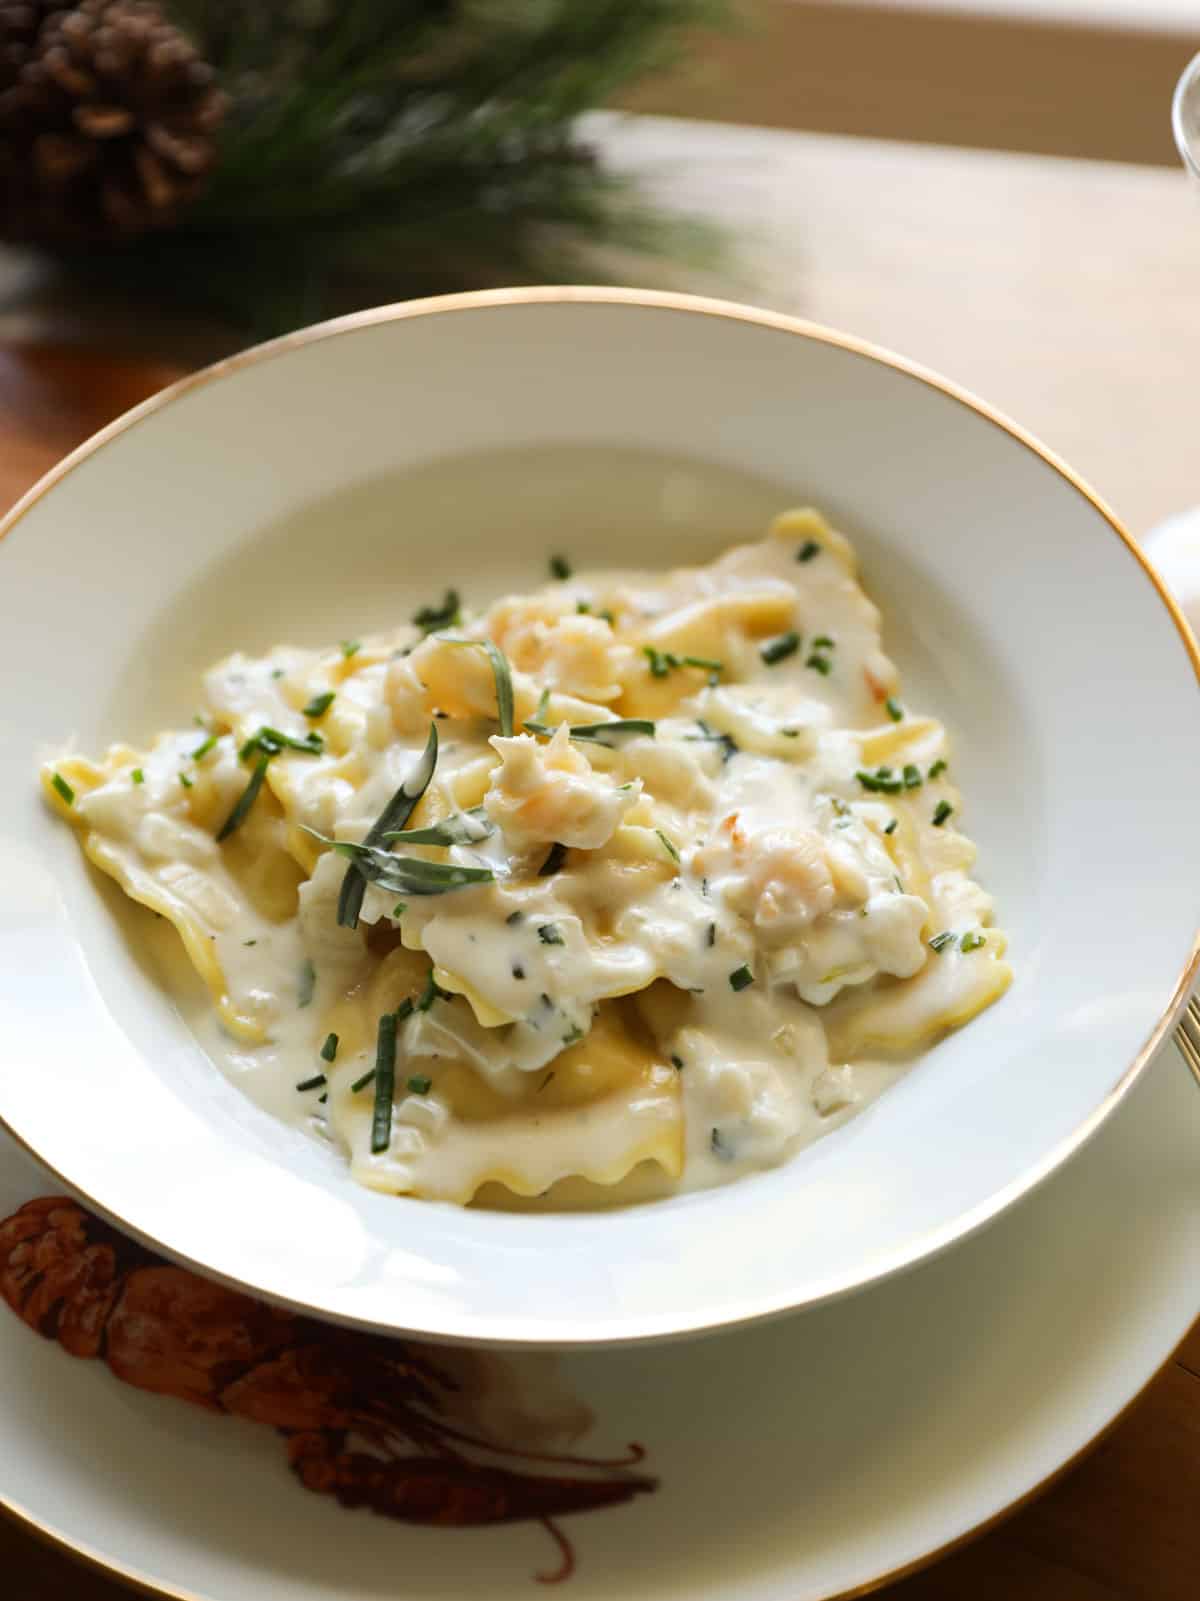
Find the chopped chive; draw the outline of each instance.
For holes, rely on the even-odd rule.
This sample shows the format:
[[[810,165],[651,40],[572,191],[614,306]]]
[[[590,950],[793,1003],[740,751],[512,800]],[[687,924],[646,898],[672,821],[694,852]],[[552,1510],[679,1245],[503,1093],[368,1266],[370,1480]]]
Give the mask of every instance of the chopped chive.
[[[340,647],[343,658],[349,659],[361,650],[361,642],[354,639],[341,641]]]
[[[799,549],[796,556],[798,562],[806,563],[813,559],[820,551],[821,547],[816,540],[809,539]]]
[[[875,793],[900,793],[904,786],[902,779],[894,776],[890,767],[881,766],[873,773],[857,769],[855,776],[865,790]]]
[[[713,1153],[720,1159],[724,1161],[732,1161],[734,1152],[722,1135],[719,1128],[713,1126],[710,1137],[710,1147]]]
[[[834,641],[830,636],[824,635],[820,635],[811,640],[811,648],[815,650],[822,650],[833,649],[835,645]]]
[[[363,840],[364,847],[372,848],[380,844],[385,833],[404,826],[432,779],[438,756],[438,737],[435,723],[431,723],[427,743],[414,768],[393,796]],[[337,910],[337,921],[340,926],[356,927],[368,881],[355,861],[351,861],[341,885]]]
[[[565,581],[571,577],[571,568],[566,558],[556,553],[549,558],[549,569],[553,578],[559,581]]]
[[[765,664],[774,665],[796,653],[800,647],[801,637],[796,631],[790,631],[766,641],[760,648],[759,654]]]
[[[588,614],[592,611],[591,603],[582,599],[577,599],[576,604],[576,614]]]
[[[512,926],[522,921],[524,913],[519,909],[513,911],[506,917],[505,921],[507,925]]]
[[[318,719],[326,713],[336,697],[336,692],[328,691],[313,696],[302,710],[302,715],[312,719]]]
[[[928,779],[934,780],[947,770],[947,762],[943,759],[938,759],[930,767],[928,773]]]
[[[351,1093],[357,1093],[363,1089],[370,1082],[375,1078],[376,1072],[375,1066],[373,1066],[351,1085]]]
[[[725,663],[719,660],[690,655],[686,655],[680,659],[683,666],[696,668],[719,674],[725,670]]]
[[[960,948],[965,954],[986,944],[986,938],[980,931],[970,931],[963,934],[960,941]]]
[[[411,1093],[421,1096],[427,1095],[432,1087],[432,1080],[426,1075],[414,1075],[407,1079],[406,1087]]]
[[[894,816],[882,831],[887,835],[890,835],[896,831],[898,820]]]
[[[805,664],[808,668],[816,670],[824,676],[830,676],[832,669],[832,662],[828,657],[814,654],[807,659]]]
[[[673,1054],[670,1058],[672,1066],[678,1071],[682,1071],[685,1065],[683,1060],[678,1054]]]
[[[312,1002],[316,981],[316,972],[311,959],[306,959],[300,970],[298,986],[298,1006],[302,1008],[308,1006]]]
[[[559,946],[564,945],[565,941],[561,932],[555,924],[545,924],[539,926],[537,931],[540,941],[545,944]]]
[[[542,690],[535,712],[534,722],[542,723],[549,707],[550,695],[550,689],[547,687]]]
[[[193,780],[186,774],[181,771],[178,775],[180,783],[185,789],[189,789],[193,788]]]
[[[403,901],[397,901],[393,907],[390,915],[393,920],[399,920],[407,909],[407,903]]]
[[[711,948],[715,945],[717,930],[717,926],[715,922],[710,922],[707,927],[706,936],[706,947]]]
[[[655,832],[670,857],[676,864],[680,863],[681,858],[678,850],[663,830],[656,828]]]
[[[284,676],[284,669],[280,667],[272,668],[270,675],[271,679],[278,680]]]
[[[950,803],[943,799],[938,805],[932,817],[932,826],[941,827],[953,813],[953,808]]]
[[[216,734],[210,734],[208,738],[199,746],[191,752],[192,759],[199,762],[204,756],[216,746],[218,737]]]
[[[524,981],[526,977],[526,973],[524,967],[518,962],[514,961],[511,965],[511,969],[512,977],[517,981]]]
[[[952,931],[944,931],[931,938],[928,942],[930,948],[937,952],[949,945],[954,943],[956,936]]]
[[[295,1088],[300,1092],[308,1091],[325,1086],[327,1082],[327,1076],[323,1073],[319,1073],[296,1084]]]
[[[564,1047],[568,1047],[576,1043],[584,1037],[584,1030],[578,1026],[573,1024],[568,1032],[563,1038],[562,1043]]]
[[[138,767],[133,769],[131,775],[132,783],[136,785],[140,785],[144,784],[144,772],[142,768]]]
[[[901,771],[905,789],[913,789],[921,786],[923,781],[919,769],[913,764],[906,764]]]
[[[381,1015],[378,1023],[376,1064],[374,1069],[375,1095],[371,1133],[371,1151],[376,1154],[386,1151],[390,1145],[393,1108],[396,1050],[397,1017],[393,1011]]]
[[[895,722],[900,722],[905,717],[904,709],[894,697],[889,696],[885,702],[885,708],[889,717]]]
[[[216,836],[218,842],[225,841],[242,823],[249,812],[262,786],[270,759],[269,755],[263,754],[259,759],[247,784]]]
[[[660,678],[666,677],[673,666],[678,664],[678,658],[673,656],[669,653],[663,653],[651,646],[647,645],[642,647],[642,652],[647,658],[651,675]]]
[[[332,1032],[327,1035],[319,1053],[322,1059],[328,1063],[332,1063],[336,1058],[340,1036]]]
[[[257,940],[253,938],[243,941],[243,945],[246,947],[251,947],[257,945]]]
[[[752,972],[748,965],[743,965],[729,974],[729,982],[731,987],[736,993],[753,984],[754,980]]]
[[[445,591],[441,606],[422,606],[412,617],[411,621],[426,635],[450,627],[457,626],[461,620],[461,603],[459,593],[451,587]]]
[[[452,998],[450,993],[438,986],[434,979],[432,968],[427,977],[425,987],[420,997],[415,1003],[415,1010],[422,1013],[430,1011],[436,999],[448,1000]]]
[[[52,775],[51,782],[52,786],[67,805],[73,805],[75,800],[75,789],[57,772]]]
[[[548,1086],[555,1076],[554,1070],[550,1070],[546,1075],[538,1087],[536,1093],[540,1094]]]
[[[567,857],[567,847],[561,843],[557,842],[552,845],[547,856],[538,870],[537,876],[542,877],[552,876],[560,870]]]

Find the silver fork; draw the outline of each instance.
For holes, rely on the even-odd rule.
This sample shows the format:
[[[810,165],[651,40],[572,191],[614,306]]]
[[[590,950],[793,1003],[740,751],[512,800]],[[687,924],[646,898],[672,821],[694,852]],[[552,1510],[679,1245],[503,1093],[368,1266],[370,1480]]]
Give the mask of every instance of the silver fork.
[[[1194,995],[1189,1001],[1174,1034],[1175,1043],[1198,1085],[1200,1085],[1200,1000]]]

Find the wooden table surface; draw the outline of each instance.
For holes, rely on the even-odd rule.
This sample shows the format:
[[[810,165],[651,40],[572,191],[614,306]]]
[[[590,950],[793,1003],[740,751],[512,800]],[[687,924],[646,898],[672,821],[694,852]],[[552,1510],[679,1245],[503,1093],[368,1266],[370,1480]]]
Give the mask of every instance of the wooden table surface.
[[[738,233],[739,259],[719,277],[690,284],[814,317],[877,340],[945,372],[1021,420],[1095,484],[1137,534],[1200,496],[1200,207],[1174,172],[641,119],[623,125],[598,120],[595,132],[619,164],[640,175],[667,204],[715,215]],[[1200,1329],[1200,1324],[1099,1447],[1039,1499],[979,1540],[880,1594],[896,1601],[1189,1601],[1200,1595]],[[222,345],[222,337],[144,308],[136,315],[63,301],[21,262],[0,257],[0,511],[67,450],[103,423]],[[4,1523],[0,1528],[2,1593],[27,1601],[115,1601],[127,1593]]]

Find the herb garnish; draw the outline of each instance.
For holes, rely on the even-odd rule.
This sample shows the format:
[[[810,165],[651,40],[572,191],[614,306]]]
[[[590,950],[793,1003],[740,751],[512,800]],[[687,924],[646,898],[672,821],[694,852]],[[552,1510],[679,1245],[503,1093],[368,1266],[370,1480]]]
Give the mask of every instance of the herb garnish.
[[[943,799],[939,802],[931,820],[934,827],[941,827],[953,813],[953,808],[950,803]]]
[[[855,776],[864,789],[869,792],[900,793],[904,786],[903,779],[895,775],[889,766],[880,766],[873,772],[857,770]]]
[[[397,901],[392,909],[390,916],[392,920],[399,920],[407,909],[407,903],[403,901]]]
[[[895,832],[898,823],[898,819],[893,817],[883,830],[885,835],[890,835]]]
[[[390,1145],[393,1105],[396,1051],[397,1016],[393,1011],[381,1015],[378,1023],[376,1064],[374,1069],[375,1095],[371,1134],[371,1151],[376,1154],[386,1151]]]
[[[186,774],[181,771],[178,775],[179,781],[184,788],[189,790],[194,787],[192,779]]]
[[[670,857],[676,864],[680,863],[681,858],[678,850],[674,844],[662,829],[656,828],[655,832],[660,841]]]
[[[446,643],[483,649],[487,653],[492,669],[497,701],[497,714],[502,737],[512,737],[514,733],[514,721],[513,688],[510,666],[504,654],[492,640],[451,640]]]
[[[824,635],[817,635],[811,642],[811,648],[815,650],[820,650],[833,649],[835,644],[834,640],[830,636]]]
[[[753,974],[749,966],[743,965],[729,974],[729,982],[731,987],[736,993],[753,984],[754,980]]]
[[[928,779],[934,780],[947,770],[947,762],[943,759],[938,759],[930,767],[928,773]]]
[[[960,943],[961,950],[965,953],[986,945],[986,936],[978,931],[969,931],[961,936]]]
[[[656,725],[653,721],[644,719],[613,719],[602,723],[570,726],[568,732],[571,740],[594,743],[616,750],[624,740],[641,735],[655,737]],[[557,730],[537,721],[526,721],[523,726],[529,732],[541,737],[551,737]]]
[[[421,1096],[427,1095],[432,1087],[432,1080],[426,1075],[414,1075],[407,1079],[406,1087],[411,1093]]]
[[[52,775],[51,782],[52,786],[67,805],[73,805],[75,800],[75,792],[71,785],[57,772]]]
[[[144,771],[139,767],[133,769],[131,775],[133,785],[140,785],[144,783]]]
[[[413,1014],[414,1007],[412,999],[408,996],[392,1014],[397,1026]],[[377,1069],[377,1063],[351,1084],[351,1093],[357,1093],[361,1090],[376,1077]]]
[[[241,824],[249,812],[262,786],[270,759],[270,755],[262,754],[259,759],[243,793],[238,799],[216,837],[217,842],[222,842],[232,834]]]
[[[495,827],[481,806],[446,817],[433,825],[421,829],[389,831],[383,835],[384,841],[445,846],[480,842],[495,833]]]
[[[660,651],[650,645],[643,645],[642,651],[649,663],[649,670],[652,676],[659,678],[666,678],[671,671],[683,667],[690,667],[705,670],[715,676],[724,671],[725,664],[719,660],[689,655],[681,656],[669,651]]]
[[[413,615],[411,620],[414,625],[421,629],[423,635],[457,625],[461,622],[460,597],[455,589],[451,588],[446,590],[441,606],[423,606]]]
[[[904,709],[894,697],[890,696],[885,700],[885,710],[892,721],[899,722],[903,720],[905,714]]]
[[[809,539],[799,549],[796,556],[797,562],[806,563],[814,558],[821,551],[821,545],[813,539]]]
[[[678,1054],[673,1054],[670,1058],[672,1066],[678,1071],[683,1071],[685,1064],[683,1060]]]
[[[906,764],[901,771],[905,789],[913,789],[921,786],[923,781],[918,768],[913,764]]]
[[[548,1072],[535,1093],[541,1093],[548,1086],[555,1076],[554,1069]]]
[[[956,938],[955,934],[951,931],[944,931],[931,938],[928,942],[930,948],[937,952],[939,952],[948,945],[953,944]]]
[[[703,719],[697,718],[695,723],[701,731],[699,735],[683,735],[684,742],[707,742],[719,744],[722,748],[722,764],[727,763],[732,756],[739,753],[740,747],[730,734],[717,732]]]
[[[714,1155],[724,1161],[732,1161],[734,1153],[723,1137],[719,1128],[713,1126],[710,1137],[710,1147]]]
[[[814,654],[808,657],[805,664],[808,668],[819,671],[823,676],[829,676],[832,671],[832,661],[826,656]]]
[[[707,927],[706,936],[706,947],[711,948],[715,945],[717,930],[717,926],[715,922],[710,922]]]
[[[315,969],[311,959],[307,959],[301,968],[298,985],[298,1006],[302,1008],[307,1006],[311,1003],[315,989],[316,977]]]
[[[210,734],[208,738],[203,741],[201,745],[191,752],[192,759],[198,762],[210,751],[214,748],[217,743],[218,736],[215,734]]]
[[[553,843],[548,854],[538,871],[538,877],[547,877],[552,876],[560,870],[566,858],[567,852],[567,847],[559,842]]]
[[[295,1088],[299,1091],[308,1091],[322,1087],[327,1083],[327,1076],[323,1073],[319,1073],[296,1084]]]
[[[438,742],[436,724],[432,722],[426,745],[414,768],[391,799],[364,839],[364,847],[374,847],[381,843],[386,833],[403,827],[430,783],[437,762]],[[345,875],[340,891],[337,912],[337,921],[340,926],[356,927],[367,881],[356,862],[352,862]]]
[[[759,654],[765,664],[774,665],[796,653],[800,647],[801,637],[796,631],[789,631],[765,642],[760,648]]]
[[[305,825],[301,825],[314,838],[351,861],[353,871],[363,883],[372,882],[387,892],[412,896],[427,896],[447,893],[466,886],[495,881],[492,869],[428,861],[424,859],[399,856],[376,846],[334,840]],[[344,926],[356,926],[358,913],[361,909],[362,891],[352,909],[355,921]]]
[[[297,738],[264,724],[239,749],[239,760],[244,761],[256,752],[272,757],[280,754],[286,749],[307,755],[320,756],[324,749],[324,739],[318,731],[311,731],[302,738]]]
[[[436,982],[431,968],[426,980],[425,987],[421,995],[415,1003],[415,1011],[424,1013],[430,1010],[436,1000],[448,1000],[453,999],[451,993],[441,988]]]
[[[537,927],[538,937],[543,944],[555,946],[564,946],[565,941],[561,932],[555,924],[544,924]]]
[[[577,1025],[572,1024],[567,1034],[563,1036],[562,1043],[564,1047],[568,1047],[576,1043],[584,1037],[584,1030]]]
[[[549,558],[549,569],[553,578],[559,581],[565,581],[571,577],[571,568],[566,558],[556,553]]]
[[[339,1036],[332,1032],[327,1035],[319,1053],[322,1059],[328,1063],[332,1063],[336,1058],[339,1041]]]
[[[507,925],[512,926],[522,921],[524,915],[520,908],[509,913],[505,919]]]
[[[302,710],[302,715],[312,719],[318,719],[326,713],[336,697],[336,692],[328,691],[313,696]]]
[[[351,639],[342,641],[340,646],[343,658],[349,659],[361,650],[361,641]]]

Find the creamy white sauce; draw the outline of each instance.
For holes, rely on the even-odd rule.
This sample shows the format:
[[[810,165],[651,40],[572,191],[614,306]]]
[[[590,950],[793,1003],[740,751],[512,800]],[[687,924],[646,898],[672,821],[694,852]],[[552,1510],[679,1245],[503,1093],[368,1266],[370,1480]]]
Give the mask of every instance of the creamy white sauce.
[[[94,861],[175,925],[217,1004],[197,1026],[208,1054],[264,1109],[346,1151],[355,1178],[374,1187],[460,1201],[549,1194],[549,1204],[587,1204],[720,1183],[776,1163],[868,1105],[927,1042],[997,998],[1008,978],[987,895],[967,876],[975,852],[956,828],[959,807],[942,726],[901,706],[896,672],[880,648],[878,614],[856,583],[849,546],[812,514],[799,514],[708,567],[662,575],[584,575],[424,638],[408,627],[348,654],[280,649],[260,661],[234,655],[205,676],[206,710],[214,733],[164,734],[146,754],[115,747],[103,764],[56,764],[79,792],[68,809]],[[435,774],[408,828],[454,821],[455,844],[398,843],[397,855],[492,874],[490,881],[431,895],[368,886],[357,930],[338,926],[338,895],[349,864],[313,836],[359,844],[418,763],[432,717],[440,739]],[[374,1085],[378,1016],[404,1004],[387,1148],[373,1149]],[[316,749],[272,749],[261,791],[225,845],[216,839],[260,758],[244,745],[265,727]],[[516,731],[497,734],[496,679],[482,639],[495,641],[511,667]],[[635,721],[598,741],[567,732],[617,719]]]

